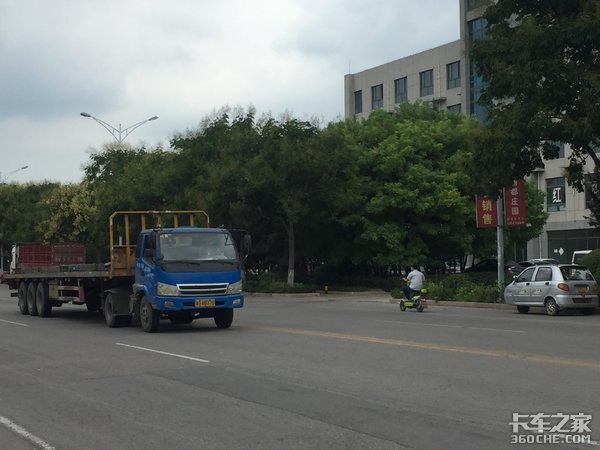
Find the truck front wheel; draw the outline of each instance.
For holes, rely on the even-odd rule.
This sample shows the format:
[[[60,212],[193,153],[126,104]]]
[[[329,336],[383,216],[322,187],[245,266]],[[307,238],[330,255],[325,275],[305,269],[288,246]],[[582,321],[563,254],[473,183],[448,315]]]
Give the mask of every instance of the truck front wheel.
[[[160,312],[153,309],[149,302],[147,300],[146,296],[143,296],[140,300],[140,320],[141,326],[144,331],[149,333],[157,331],[160,317]]]
[[[214,319],[216,326],[223,329],[228,328],[231,326],[233,319],[234,311],[231,307],[230,309],[220,309],[215,312]]]

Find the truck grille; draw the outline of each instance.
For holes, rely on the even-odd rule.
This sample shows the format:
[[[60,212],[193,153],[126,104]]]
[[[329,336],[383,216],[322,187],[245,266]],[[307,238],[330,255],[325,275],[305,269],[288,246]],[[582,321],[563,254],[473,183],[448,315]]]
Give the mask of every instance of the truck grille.
[[[229,283],[212,283],[210,284],[179,284],[177,285],[180,291],[181,295],[186,296],[207,296],[224,295],[226,292]]]

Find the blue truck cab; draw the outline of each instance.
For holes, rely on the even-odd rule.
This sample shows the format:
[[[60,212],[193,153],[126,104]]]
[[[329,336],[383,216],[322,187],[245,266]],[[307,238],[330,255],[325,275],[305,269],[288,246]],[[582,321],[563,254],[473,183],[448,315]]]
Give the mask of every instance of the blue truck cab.
[[[244,255],[240,255],[240,251],[233,236],[228,230],[221,228],[204,228],[192,226],[169,228],[154,228],[141,231],[136,242],[133,291],[131,298],[131,309],[133,316],[139,318],[139,323],[145,332],[155,332],[161,319],[168,319],[174,324],[187,324],[198,318],[213,318],[218,328],[229,328],[233,320],[234,309],[244,307],[244,295],[242,289]],[[250,240],[249,235],[244,235],[240,246],[245,253],[248,249]]]

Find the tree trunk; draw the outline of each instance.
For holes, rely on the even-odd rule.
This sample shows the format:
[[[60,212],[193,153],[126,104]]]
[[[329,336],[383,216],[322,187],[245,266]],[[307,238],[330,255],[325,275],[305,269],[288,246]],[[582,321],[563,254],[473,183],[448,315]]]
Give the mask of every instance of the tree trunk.
[[[294,224],[290,221],[287,228],[288,234],[288,271],[287,284],[291,287],[294,283],[294,279],[295,257],[295,245]]]

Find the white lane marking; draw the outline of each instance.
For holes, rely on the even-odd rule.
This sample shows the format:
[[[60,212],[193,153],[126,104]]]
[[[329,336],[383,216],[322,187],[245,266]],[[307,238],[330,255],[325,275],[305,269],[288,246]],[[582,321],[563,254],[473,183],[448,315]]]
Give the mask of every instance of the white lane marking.
[[[31,433],[24,428],[16,424],[4,416],[0,416],[0,424],[5,426],[12,431],[31,442],[35,445],[45,450],[55,450],[55,448],[46,442]]]
[[[0,319],[0,322],[8,323],[10,324],[22,326],[27,327],[29,327],[29,325],[21,323],[9,321],[7,320]]]
[[[402,321],[386,320],[379,320],[381,321],[412,325],[421,326],[441,327],[454,328],[466,329],[477,330],[494,331],[516,333],[525,333],[525,331],[521,330],[501,329],[495,328],[477,327],[473,327],[457,325],[438,324],[415,322]]]
[[[204,363],[210,363],[210,361],[208,360],[178,354],[161,351],[142,347],[121,343],[115,343],[115,345],[146,351],[161,354],[180,358]]]

